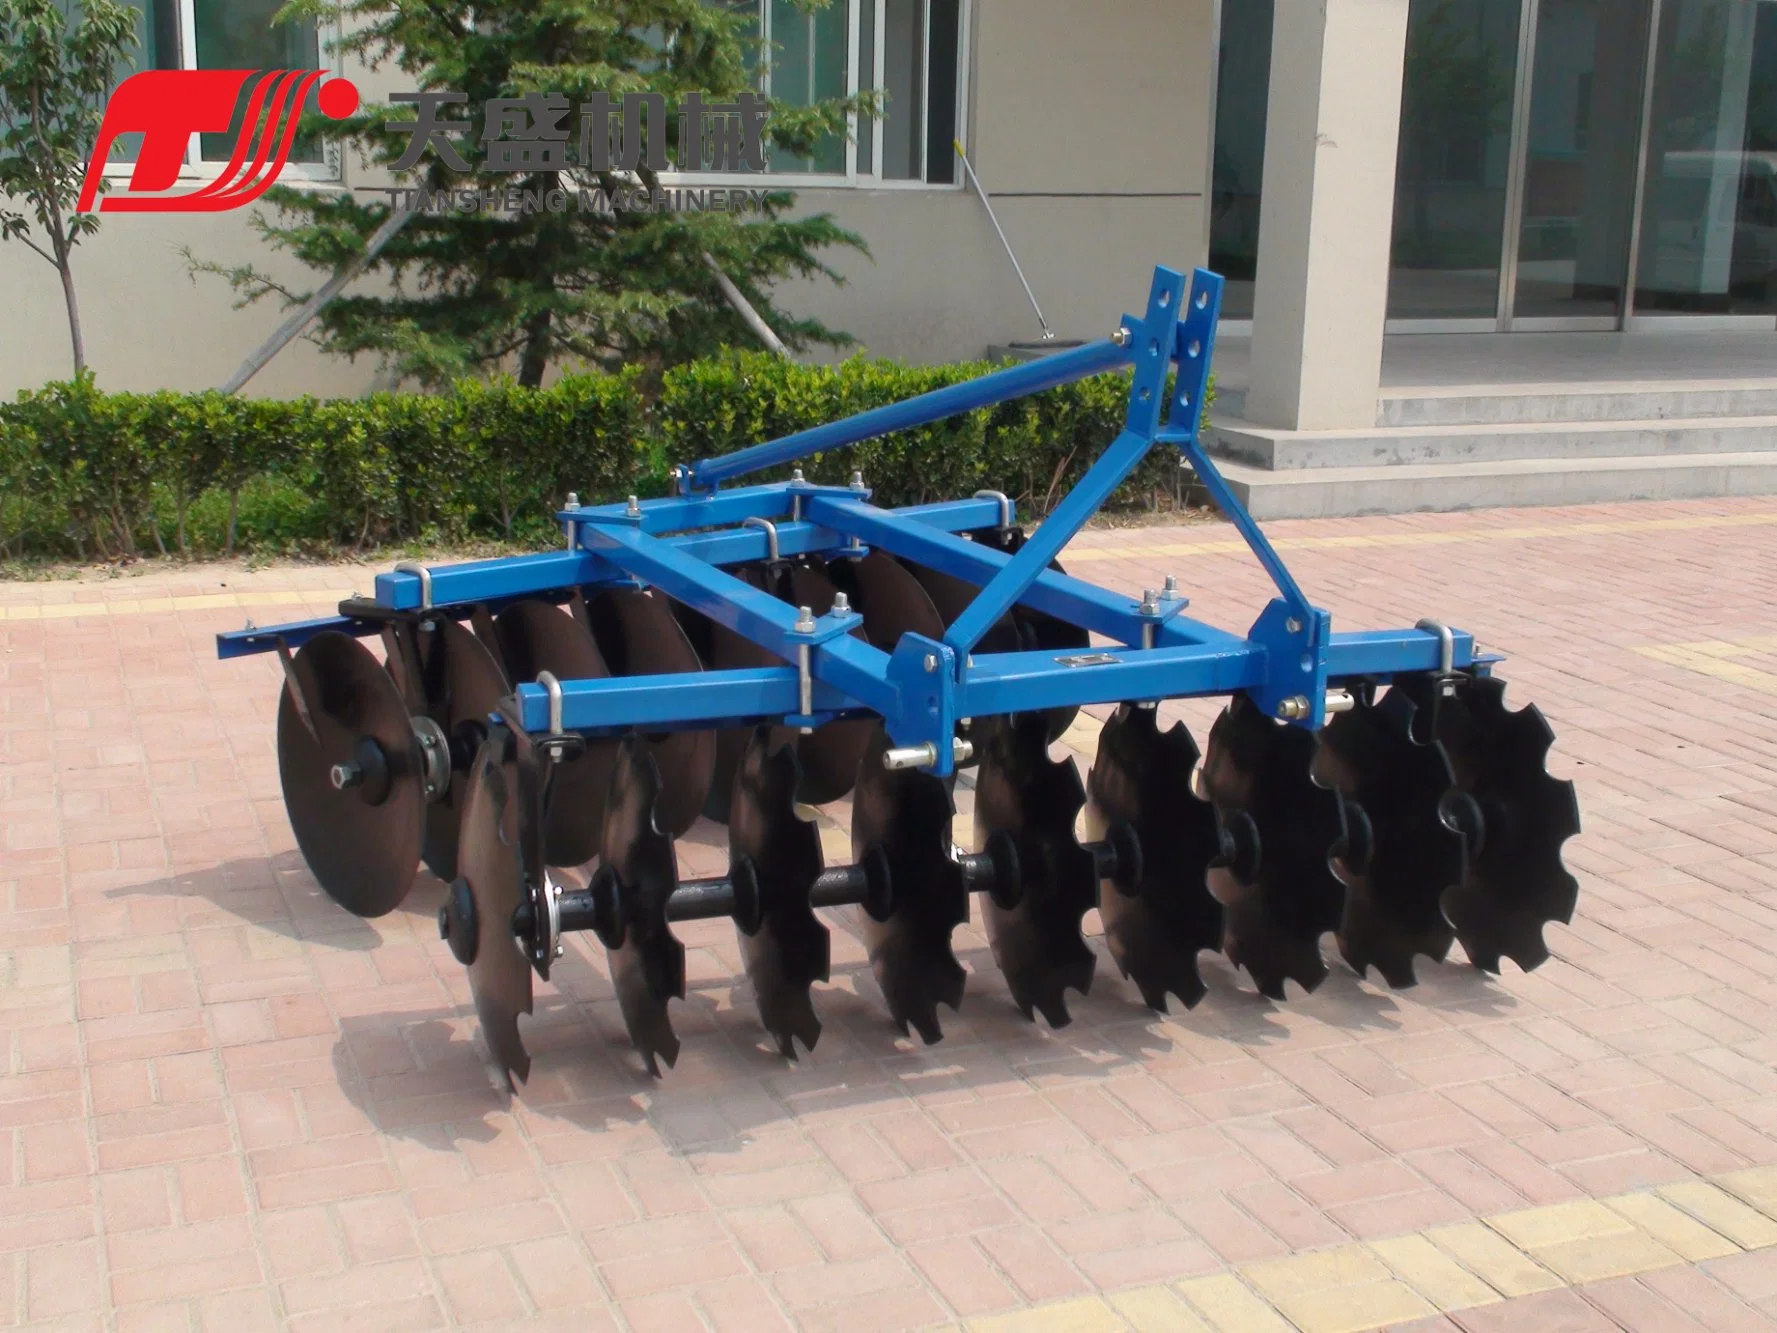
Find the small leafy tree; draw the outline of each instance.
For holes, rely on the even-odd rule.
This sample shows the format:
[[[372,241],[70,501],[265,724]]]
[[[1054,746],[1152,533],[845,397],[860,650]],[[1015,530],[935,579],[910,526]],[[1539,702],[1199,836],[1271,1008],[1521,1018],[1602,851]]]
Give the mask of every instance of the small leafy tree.
[[[76,376],[85,370],[86,362],[72,267],[73,247],[98,228],[98,216],[74,211],[89,157],[101,124],[105,101],[136,40],[137,11],[110,0],[81,0],[72,22],[63,0],[0,0],[0,240],[19,240],[57,269],[66,303]],[[31,217],[11,205],[16,201],[28,201]],[[42,237],[33,236],[32,216]]]
[[[466,100],[437,108],[436,119],[456,126],[397,178],[435,191],[566,191],[562,212],[445,211],[416,214],[369,265],[394,287],[390,295],[348,294],[326,307],[315,340],[337,354],[375,353],[400,375],[433,385],[514,368],[519,385],[536,387],[552,364],[571,358],[612,369],[630,363],[653,372],[754,338],[722,295],[709,255],[791,348],[850,342],[816,320],[791,318],[770,302],[771,285],[790,276],[840,278],[819,256],[829,246],[865,247],[826,215],[792,217],[793,195],[773,187],[757,214],[582,210],[580,192],[657,188],[657,178],[644,162],[632,177],[594,169],[581,158],[579,109],[597,94],[658,93],[665,98],[667,144],[677,162],[683,101],[691,94],[727,103],[757,89],[756,5],[728,0],[396,0],[290,0],[279,19],[341,24],[343,50],[376,67],[393,63],[420,93],[460,93]],[[343,195],[274,188],[277,221],[257,220],[266,241],[324,273],[361,254],[389,207]],[[494,99],[556,97],[565,103],[571,153],[567,169],[516,173],[487,169],[481,139]],[[397,125],[425,122],[419,106],[405,102],[366,106],[344,121],[308,117],[303,131],[351,143],[377,166],[395,169],[415,137]],[[767,135],[775,151],[806,158],[829,136],[845,134],[850,112],[876,110],[876,95],[798,105],[772,102]],[[228,277],[245,303],[271,295],[293,305],[307,298],[254,269],[198,265]],[[834,0],[796,0],[806,10],[822,9]]]

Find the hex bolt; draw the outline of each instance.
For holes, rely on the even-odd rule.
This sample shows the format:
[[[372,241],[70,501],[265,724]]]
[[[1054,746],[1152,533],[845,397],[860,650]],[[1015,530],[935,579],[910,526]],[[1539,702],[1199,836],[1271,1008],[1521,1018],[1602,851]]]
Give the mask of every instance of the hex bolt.
[[[1152,616],[1158,613],[1157,599],[1158,595],[1154,589],[1143,589],[1142,599],[1138,613],[1145,616]]]
[[[626,512],[626,516],[632,518],[639,517],[641,513],[638,497],[635,495],[630,495],[627,500]]]
[[[854,470],[851,475],[850,484],[851,489],[860,491],[866,489],[863,473],[859,470]]]
[[[1297,695],[1285,699],[1278,705],[1277,716],[1284,721],[1298,721],[1310,716],[1310,702],[1305,696]]]
[[[804,484],[805,480],[803,470],[799,467],[792,470],[791,481],[794,484]]]
[[[1177,600],[1180,595],[1177,577],[1173,575],[1166,575],[1161,593],[1162,600],[1168,601]]]
[[[571,509],[576,509],[580,508],[580,503],[578,493],[571,490],[567,495],[566,500],[566,508]]]
[[[835,595],[831,608],[831,614],[840,615],[851,614],[851,608],[847,594],[839,590]]]
[[[1111,340],[1116,347],[1123,348],[1129,347],[1133,341],[1133,335],[1130,329],[1120,327],[1111,334]]]
[[[932,654],[927,654],[924,658],[923,662],[924,670],[928,673],[933,673],[937,671],[938,667],[938,659],[936,655]]]
[[[347,762],[333,765],[330,771],[330,779],[334,789],[343,791],[360,785],[365,777],[361,768],[356,762]]]
[[[811,608],[807,606],[798,607],[799,617],[794,626],[794,632],[801,634],[810,634],[814,632],[816,624]]]
[[[1299,633],[1302,628],[1302,623],[1297,617],[1291,617],[1286,620],[1286,630],[1292,634]]]

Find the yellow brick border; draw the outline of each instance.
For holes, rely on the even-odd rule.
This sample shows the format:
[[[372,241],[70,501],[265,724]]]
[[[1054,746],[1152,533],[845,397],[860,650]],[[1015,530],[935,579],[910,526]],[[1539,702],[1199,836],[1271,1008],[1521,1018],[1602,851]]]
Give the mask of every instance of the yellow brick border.
[[[1230,1272],[1052,1303],[966,1321],[957,1328],[975,1333],[1364,1333],[1393,1324],[1504,1301],[1509,1298],[1777,1246],[1777,1167],[1763,1167],[1616,1196],[1513,1211],[1400,1237],[1303,1253],[1282,1259],[1242,1265]]]

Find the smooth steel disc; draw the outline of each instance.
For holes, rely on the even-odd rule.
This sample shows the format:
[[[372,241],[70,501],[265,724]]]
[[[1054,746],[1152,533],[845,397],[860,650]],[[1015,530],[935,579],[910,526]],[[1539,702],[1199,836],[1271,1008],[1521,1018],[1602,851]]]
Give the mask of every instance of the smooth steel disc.
[[[326,630],[308,641],[292,658],[280,699],[277,727],[279,770],[286,807],[300,850],[320,885],[335,901],[361,917],[378,917],[393,911],[405,897],[417,873],[424,825],[425,800],[416,742],[406,707],[389,672],[354,637]],[[356,766],[363,776],[358,785],[337,789],[331,777],[336,765]]]
[[[488,718],[511,689],[498,662],[472,631],[455,620],[444,618],[422,623],[416,631],[426,714],[442,728],[449,748],[451,772],[449,794],[426,807],[423,859],[434,874],[447,883],[456,876],[460,825],[468,775],[488,731]]]
[[[1048,756],[1047,718],[1035,713],[978,720],[973,731],[979,763],[975,804],[976,846],[985,847],[992,833],[1010,833],[1017,848],[1021,890],[1012,906],[1003,906],[990,895],[985,904],[987,931],[996,961],[1005,976],[1015,1003],[1028,1019],[1039,1011],[1053,1028],[1065,1027],[1071,1020],[1064,995],[1069,988],[1086,995],[1092,983],[1097,959],[1082,934],[1082,917],[1098,903],[1097,863],[1075,836],[1075,821],[1085,801],[1085,791],[1073,759],[1058,763]]]
[[[891,654],[905,633],[913,632],[932,639],[941,639],[946,625],[920,581],[899,561],[884,551],[874,550],[860,560],[837,558],[829,562],[828,573],[833,582],[848,594],[854,607],[864,616],[864,635],[873,646]]]
[[[796,798],[804,804],[817,805],[840,799],[852,790],[860,763],[877,726],[869,717],[830,722],[796,741],[802,776]],[[792,605],[808,607],[818,618],[830,611],[839,591],[821,566],[808,561],[796,561],[790,567],[790,589]],[[853,637],[865,638],[864,629],[853,630]]]
[[[969,896],[961,868],[951,855],[950,828],[953,812],[950,793],[942,779],[921,770],[886,771],[882,761],[891,741],[880,726],[861,763],[853,796],[852,836],[853,862],[863,862],[873,847],[881,849],[888,862],[892,901],[886,919],[879,922],[867,912],[860,913],[861,931],[892,1018],[904,1035],[911,1025],[928,1045],[943,1038],[936,1005],[960,1008],[966,974],[951,949],[951,932],[969,919]]]
[[[1124,703],[1102,729],[1097,755],[1088,778],[1087,840],[1102,840],[1112,825],[1120,821],[1134,828],[1141,851],[1142,874],[1131,892],[1101,881],[1098,901],[1108,949],[1125,977],[1132,978],[1149,1008],[1165,1013],[1169,992],[1191,1009],[1207,991],[1198,969],[1199,951],[1221,949],[1224,912],[1207,887],[1208,866],[1224,852],[1214,807],[1191,791],[1191,776],[1200,754],[1185,724],[1178,723],[1164,733],[1158,729],[1157,709]]]
[[[1062,655],[1081,652],[1090,647],[1091,639],[1089,631],[1040,611],[1019,604],[1013,608],[1012,614],[1025,649]],[[1027,539],[1023,528],[1012,527],[1003,529],[993,529],[973,535],[975,540],[993,545],[1011,555],[1017,554]],[[1072,724],[1078,713],[1078,708],[1066,707],[1047,710],[1050,740],[1059,739]],[[1066,572],[1059,560],[1052,560],[1047,568],[1057,574]]]
[[[1549,957],[1542,929],[1548,921],[1570,922],[1577,901],[1578,883],[1562,863],[1562,844],[1581,829],[1575,784],[1548,774],[1545,757],[1555,736],[1535,704],[1513,712],[1503,706],[1504,682],[1490,676],[1468,679],[1453,698],[1442,700],[1437,709],[1436,737],[1449,758],[1455,784],[1443,810],[1447,823],[1464,831],[1465,852],[1462,882],[1444,896],[1443,908],[1473,964],[1497,973],[1502,955],[1529,971]]]
[[[719,823],[727,823],[736,775],[753,733],[751,727],[726,728],[716,733],[715,754],[710,788],[703,813]],[[712,671],[784,666],[782,659],[744,636],[717,623],[709,622],[710,646],[704,660]],[[787,569],[780,563],[775,572],[760,564],[732,568],[727,572],[753,587],[787,602],[790,594]],[[798,734],[793,728],[775,727],[770,734],[773,750],[794,742]]]
[[[830,934],[812,911],[811,892],[825,865],[817,826],[799,817],[795,808],[799,777],[796,753],[791,747],[770,749],[770,728],[756,729],[736,776],[729,825],[731,879],[749,872],[759,900],[756,930],[740,929],[740,946],[764,1024],[785,1057],[796,1058],[795,1040],[812,1052],[822,1028],[809,996],[812,984],[830,977]]]
[[[685,998],[685,948],[672,933],[667,918],[668,901],[679,883],[673,840],[659,828],[656,811],[664,789],[647,743],[633,734],[618,745],[600,846],[601,865],[616,877],[622,945],[609,951],[611,975],[629,1035],[651,1075],[659,1077],[659,1060],[672,1067],[681,1048],[667,1010],[668,1000]]]
[[[504,762],[500,744],[491,740],[482,745],[468,773],[459,854],[460,881],[467,885],[475,916],[475,955],[468,967],[468,977],[482,1031],[491,1055],[511,1086],[514,1074],[521,1083],[529,1078],[530,1060],[518,1028],[518,1015],[533,1012],[532,969],[514,932],[514,915],[525,899],[518,840],[514,769]]]
[[[591,634],[572,615],[545,602],[527,599],[513,604],[496,617],[495,628],[508,679],[514,684],[534,682],[540,672],[550,672],[560,681],[603,679],[611,674]],[[616,745],[614,741],[592,741],[579,754],[552,765],[544,827],[545,854],[549,865],[578,866],[590,860],[596,853]]]
[[[1462,873],[1462,840],[1439,819],[1440,800],[1453,784],[1449,765],[1440,745],[1413,741],[1415,705],[1403,690],[1390,689],[1380,702],[1335,716],[1322,731],[1313,769],[1315,780],[1347,797],[1348,823],[1359,824],[1350,806],[1363,812],[1358,845],[1334,850],[1333,868],[1349,889],[1336,939],[1344,959],[1361,976],[1373,965],[1393,988],[1415,985],[1414,956],[1420,953],[1441,962],[1455,937],[1440,905],[1444,893],[1457,885]]]
[[[661,594],[634,588],[609,588],[587,604],[594,639],[614,676],[662,675],[701,672],[704,667],[671,610],[670,600]],[[651,736],[646,740],[662,782],[660,800],[655,815],[663,832],[670,837],[680,836],[692,826],[705,806],[715,766],[716,732],[686,730]]]
[[[1309,731],[1273,722],[1244,694],[1236,694],[1212,728],[1202,775],[1203,788],[1232,837],[1236,854],[1229,863],[1212,865],[1208,875],[1209,888],[1225,908],[1224,950],[1232,962],[1247,969],[1263,995],[1284,999],[1284,981],[1291,978],[1311,992],[1328,972],[1318,944],[1322,934],[1339,927],[1346,891],[1329,866],[1329,856],[1346,835],[1340,796],[1313,783],[1310,774],[1316,740]]]

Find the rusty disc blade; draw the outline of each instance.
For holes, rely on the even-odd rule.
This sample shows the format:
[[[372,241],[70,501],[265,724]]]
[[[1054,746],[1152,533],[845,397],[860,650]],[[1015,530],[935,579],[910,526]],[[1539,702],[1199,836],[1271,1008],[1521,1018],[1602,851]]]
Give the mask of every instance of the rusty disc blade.
[[[434,874],[447,883],[456,876],[460,825],[469,771],[487,734],[489,716],[511,689],[496,658],[468,628],[452,619],[444,618],[422,623],[417,632],[426,714],[443,730],[449,750],[451,774],[448,794],[427,807],[423,859]]]
[[[460,882],[467,885],[475,916],[475,956],[468,966],[469,982],[481,1028],[490,1053],[510,1085],[514,1075],[521,1082],[529,1078],[530,1060],[518,1028],[518,1015],[533,1012],[532,968],[515,934],[513,918],[525,897],[518,839],[513,767],[503,761],[503,746],[490,739],[480,749],[467,776],[460,848]]]
[[[417,747],[406,707],[388,671],[354,637],[327,630],[310,639],[290,660],[278,711],[277,742],[280,778],[286,807],[299,848],[323,890],[339,904],[361,917],[379,917],[392,911],[403,901],[417,873],[424,827],[425,801]],[[332,776],[337,765],[361,774],[356,785],[336,788]]]
[[[593,635],[614,676],[662,675],[701,672],[704,666],[672,612],[669,599],[662,594],[636,588],[613,588],[600,593],[587,607]],[[661,787],[659,806],[655,814],[663,832],[675,838],[690,828],[704,808],[715,769],[716,732],[687,730],[649,736],[646,741],[658,770]]]
[[[828,722],[809,735],[798,737],[797,748],[802,777],[796,798],[804,804],[816,805],[840,799],[853,789],[859,765],[874,733],[875,721],[869,717]],[[812,561],[792,562],[788,575],[791,604],[808,607],[818,618],[830,611],[839,591],[822,566]],[[853,630],[853,637],[864,638],[864,629]]]
[[[503,610],[494,623],[509,682],[534,682],[539,673],[547,671],[561,681],[605,679],[611,673],[591,634],[572,615],[547,603],[526,598]],[[616,745],[615,741],[590,741],[580,753],[552,766],[544,829],[544,854],[549,865],[574,866],[588,862],[596,853]]]
[[[770,748],[770,728],[758,727],[746,749],[736,778],[729,825],[730,859],[734,874],[744,861],[758,895],[757,929],[740,929],[741,950],[764,1025],[786,1057],[796,1058],[796,1040],[812,1051],[822,1029],[810,997],[812,983],[830,979],[830,934],[814,914],[810,893],[824,866],[818,827],[796,814],[795,799],[799,778],[796,753],[792,747]]]
[[[600,849],[602,866],[616,877],[622,943],[609,951],[612,980],[629,1035],[651,1075],[658,1077],[661,1059],[671,1068],[681,1048],[667,1011],[668,1000],[685,998],[685,950],[668,925],[666,906],[679,881],[673,839],[660,828],[656,812],[664,789],[648,744],[637,735],[626,736],[617,748]]]

